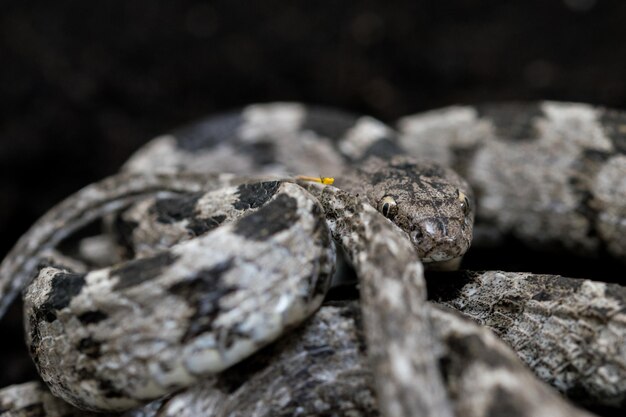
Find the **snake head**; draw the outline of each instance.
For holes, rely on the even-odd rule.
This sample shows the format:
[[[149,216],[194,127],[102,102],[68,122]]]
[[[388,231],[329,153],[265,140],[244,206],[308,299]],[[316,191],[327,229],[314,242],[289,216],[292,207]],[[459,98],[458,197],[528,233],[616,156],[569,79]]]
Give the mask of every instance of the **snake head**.
[[[371,188],[367,190],[367,196],[373,206],[408,234],[423,263],[435,263],[447,261],[462,256],[469,248],[472,237],[474,214],[474,198],[470,187],[461,177],[452,170],[433,163],[423,162],[404,156],[397,156],[388,161],[377,159],[373,162],[369,160],[364,163],[361,169],[364,181],[369,181]]]

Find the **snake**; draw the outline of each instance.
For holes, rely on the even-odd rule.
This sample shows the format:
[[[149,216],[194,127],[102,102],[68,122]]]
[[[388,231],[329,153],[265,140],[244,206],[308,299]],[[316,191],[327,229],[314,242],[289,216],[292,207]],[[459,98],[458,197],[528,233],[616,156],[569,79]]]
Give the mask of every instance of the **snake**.
[[[209,118],[150,141],[127,162],[120,174],[84,188],[48,212],[22,237],[0,266],[0,308],[3,312],[18,292],[24,288],[27,345],[47,388],[35,383],[0,390],[0,410],[40,407],[44,410],[78,408],[131,415],[479,415],[587,415],[537,380],[536,375],[564,393],[602,406],[623,407],[626,375],[624,288],[618,285],[557,276],[501,272],[445,272],[426,286],[422,268],[455,268],[472,240],[472,220],[476,211],[475,245],[492,245],[507,234],[532,245],[563,247],[589,256],[604,252],[623,260],[626,207],[625,118],[621,113],[580,104],[544,102],[486,107],[458,106],[402,118],[395,130],[374,119],[295,103],[260,104]],[[322,303],[331,286],[336,254],[334,242],[357,273],[361,305],[344,301]],[[106,216],[117,241],[105,236],[85,242],[80,260],[57,257],[46,262],[41,260],[81,227]],[[337,177],[334,185],[293,175],[305,172]]]

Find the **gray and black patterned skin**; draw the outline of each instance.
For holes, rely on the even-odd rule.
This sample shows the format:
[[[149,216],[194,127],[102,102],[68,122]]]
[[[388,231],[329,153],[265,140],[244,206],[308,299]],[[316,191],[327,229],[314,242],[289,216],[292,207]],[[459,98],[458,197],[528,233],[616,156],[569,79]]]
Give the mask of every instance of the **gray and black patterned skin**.
[[[392,217],[394,223],[411,235],[423,263],[440,262],[460,256],[468,250],[472,235],[473,205],[472,191],[465,181],[454,172],[439,165],[416,160],[399,147],[396,132],[377,120],[323,108],[308,108],[298,103],[275,103],[247,106],[243,111],[214,117],[155,139],[130,158],[123,169],[128,172],[228,172],[243,175],[302,175],[334,177],[338,188],[361,196],[372,206],[381,210],[384,196],[392,196],[396,204]]]
[[[389,217],[413,238],[423,263],[440,262],[459,257],[468,249],[472,234],[473,204],[472,192],[465,181],[452,171],[443,167],[414,160],[398,147],[396,132],[371,117],[359,117],[331,109],[309,108],[297,103],[274,103],[247,106],[243,111],[216,116],[155,139],[138,151],[125,165],[124,171],[169,173],[186,172],[233,172],[239,174],[276,175],[319,174],[336,178],[336,186],[365,198],[370,205],[384,211],[385,197],[392,197],[395,205]]]
[[[11,416],[14,417],[30,417],[45,416],[42,403],[42,398],[46,391],[44,387],[38,382],[31,382],[29,383],[7,387],[0,390],[0,416],[5,417]]]
[[[317,184],[309,184],[305,187],[317,196],[324,209],[331,232],[336,240],[341,244],[354,267],[359,283],[364,325],[370,361],[375,376],[379,405],[382,415],[387,417],[416,415],[453,416],[452,409],[448,401],[443,379],[433,358],[436,343],[431,333],[431,324],[427,314],[425,281],[423,275],[423,266],[413,245],[413,240],[398,228],[393,226],[372,207],[353,195],[332,187],[324,187]]]
[[[358,303],[348,302],[331,304],[324,307],[308,321],[291,333],[230,370],[215,377],[206,379],[188,390],[130,412],[123,413],[123,417],[183,416],[231,416],[322,415],[331,411],[337,415],[379,417],[372,373],[365,353],[366,349]],[[10,410],[14,415],[35,417],[110,416],[119,414],[92,413],[77,409],[50,395],[42,383],[34,382],[0,389],[0,416],[7,417],[2,410]]]
[[[366,349],[358,303],[350,302],[324,306],[308,321],[294,332],[245,361],[214,379],[207,381],[169,399],[160,407],[158,415],[162,417],[194,417],[204,415],[216,417],[266,417],[300,415],[307,416],[330,415],[362,417],[380,417],[374,387],[374,378],[365,354]]]
[[[428,291],[430,299],[459,311],[492,330],[513,348],[524,362],[543,380],[577,401],[589,404],[601,404],[618,408],[626,405],[626,288],[619,285],[581,279],[564,278],[560,276],[505,272],[501,271],[444,273],[436,280],[429,281]]]
[[[344,176],[336,179],[337,187],[365,198],[369,205],[382,209],[380,202],[391,196],[395,202],[394,212],[387,216],[410,236],[422,262],[431,263],[446,261],[459,257],[468,249],[471,241],[473,213],[470,205],[465,211],[463,196],[472,196],[467,186],[456,174],[433,164],[421,163],[404,156],[395,156],[388,160],[370,157],[354,172],[345,171]],[[158,200],[145,201],[123,215],[124,228],[129,229],[129,244],[138,251],[138,255],[151,252],[158,248],[165,248],[175,241],[200,234],[222,223],[225,218],[222,214],[210,215],[214,208],[209,198],[198,201],[200,194],[188,195],[184,200]],[[206,213],[206,219],[197,222],[191,217],[191,213],[184,213],[195,210]]]
[[[68,198],[50,210],[36,222],[18,241],[0,264],[0,316],[4,315],[6,310],[17,294],[26,287],[36,272],[40,261],[50,249],[54,249],[61,241],[83,226],[109,213],[115,212],[140,199],[163,193],[170,194],[206,191],[230,185],[234,179],[234,175],[221,173],[200,175],[196,174],[163,175],[145,173],[140,175],[126,175],[112,177],[86,187],[78,192],[75,198]]]
[[[165,192],[178,193],[208,191],[232,184],[236,176],[279,177],[310,174],[337,177],[337,186],[364,197],[372,206],[382,209],[381,198],[388,194],[396,200],[395,220],[407,233],[422,236],[418,248],[423,247],[422,262],[437,262],[461,256],[469,246],[472,234],[473,204],[472,193],[466,182],[451,170],[444,168],[434,170],[407,157],[391,158],[403,151],[397,145],[394,131],[377,120],[367,117],[358,117],[335,110],[307,110],[305,106],[293,102],[248,106],[242,111],[215,117],[151,141],[130,159],[123,170],[129,176],[126,180],[113,178],[87,188],[74,198],[67,199],[39,220],[18,242],[0,265],[0,317],[17,294],[33,276],[38,262],[37,251],[51,248],[77,228],[98,217],[117,210],[140,198]],[[365,162],[372,168],[389,170],[390,180],[380,182],[381,172],[372,180],[372,171],[358,169]],[[406,180],[398,178],[398,172],[420,180],[407,190]],[[382,157],[392,160],[387,164],[382,161]]]
[[[504,233],[509,233],[533,246],[557,246],[586,255],[608,252],[617,259],[626,260],[626,131],[626,113],[575,103],[539,102],[540,103],[481,106],[456,106],[403,118],[398,124],[402,145],[412,154],[418,154],[455,169],[469,181],[477,194],[477,221],[480,228],[489,226],[489,240],[497,240]]]
[[[99,413],[91,412],[79,409],[72,406],[68,403],[52,395],[44,384],[38,381],[14,385],[0,389],[0,416],[3,417],[155,417],[160,405],[160,401],[156,401],[140,408],[120,414],[118,413]]]
[[[278,285],[258,286],[258,294],[238,297],[249,301],[260,317],[272,305],[297,312],[295,319],[261,320],[256,335],[236,327],[244,325],[243,308],[225,312],[231,321],[228,330],[210,327],[212,321],[201,317],[196,325],[193,312],[201,309],[190,302],[178,307],[180,317],[158,319],[157,302],[167,304],[167,297],[189,299],[191,293],[171,294],[179,281],[190,280],[194,273],[211,277],[231,272],[235,252],[250,253],[252,258],[260,257],[258,267],[244,266],[244,272],[232,275],[260,278],[261,264],[278,275],[289,275],[288,271],[275,271],[280,258],[266,259],[260,256],[271,251],[261,245],[272,225],[295,227],[303,216],[285,216],[288,207],[281,203],[261,214],[270,216],[263,228],[256,212],[235,221],[234,229],[251,222],[242,241],[217,241],[217,246],[210,246],[215,234],[228,233],[229,225],[168,249],[130,263],[84,274],[75,274],[55,267],[43,268],[26,293],[27,343],[44,379],[55,394],[82,408],[104,410],[120,410],[194,382],[198,377],[220,371],[275,338],[319,306],[309,292],[323,296],[322,285],[310,285],[303,291],[308,302],[292,308],[267,296],[274,289],[277,295],[284,292]],[[393,198],[391,210],[378,201],[369,201],[412,235],[414,245],[418,234],[428,243],[424,259],[436,261],[458,258],[470,243],[472,210],[467,198],[472,196],[462,180],[449,170],[418,165],[408,157],[384,152],[395,148],[387,135],[392,131],[373,119],[349,119],[353,125],[334,144],[345,149],[346,158],[357,158],[371,171],[341,167],[347,189],[367,201],[372,198]],[[2,268],[7,272],[17,272],[19,280],[26,281],[38,248],[48,249],[58,242],[58,227],[66,234],[88,220],[125,205],[132,199],[162,191],[197,191],[195,179],[205,174],[168,169],[164,164],[157,171],[138,174],[126,173],[80,192],[35,225],[14,251],[17,259],[7,258]],[[294,115],[293,105],[258,106],[252,113],[257,125],[242,124],[247,142],[262,129],[278,127],[278,131],[270,134],[279,149],[288,146],[295,132],[300,133],[303,127],[273,122],[273,116],[284,121]],[[363,237],[368,226],[356,212],[355,220],[349,227],[339,218],[340,233],[352,233],[359,247],[349,249],[354,254],[370,250]],[[421,407],[431,408],[430,415],[447,415],[436,410],[445,406],[443,391],[432,381],[428,383],[439,396],[424,390]],[[193,249],[197,246],[209,251],[231,247],[233,253],[201,268]],[[212,208],[209,222],[196,218],[185,220],[194,232],[205,232],[229,214]],[[156,349],[164,355],[164,360],[147,361],[142,352],[136,358],[126,353],[145,338],[146,350]],[[207,296],[217,298],[211,305],[236,296],[236,280],[225,285],[225,291],[211,287]],[[427,327],[418,313],[417,331],[411,338],[423,340],[416,345],[428,347]],[[285,256],[299,244],[298,260],[312,249],[295,240],[277,249]],[[60,373],[56,366],[67,352],[72,352],[75,372]],[[423,279],[420,275],[414,278],[419,303],[425,299]],[[354,209],[368,208],[388,228],[392,224],[369,205],[360,203]],[[421,352],[407,356],[421,369],[424,361]],[[170,178],[161,190],[154,186],[152,178]],[[161,328],[179,322],[181,327],[170,335]],[[188,207],[197,196],[188,196],[176,204]],[[333,205],[342,204],[351,194],[333,197]],[[239,203],[222,195],[205,200],[220,199],[235,206]],[[177,189],[169,183],[180,176],[184,185]],[[414,414],[414,404],[403,404],[408,414]],[[136,320],[125,310],[136,305]],[[196,144],[194,155],[203,156],[202,146]],[[431,210],[421,209],[431,195]],[[389,175],[373,170],[372,166],[387,169]],[[143,189],[139,185],[144,174],[149,178]],[[419,179],[409,190],[407,178]],[[382,404],[399,400],[383,396]],[[133,371],[127,375],[114,370],[122,368]],[[415,247],[408,242],[410,255],[415,256]],[[165,204],[161,199],[155,203],[156,211]],[[382,152],[368,155],[383,143]],[[196,329],[187,339],[185,328]],[[185,349],[198,357],[186,358]],[[395,320],[407,321],[401,314],[396,314]],[[244,193],[240,186],[237,190],[240,201]],[[311,281],[312,272],[301,271]],[[267,189],[256,187],[265,197]],[[448,235],[462,234],[462,240]],[[254,192],[246,197],[260,198]],[[206,183],[217,179],[212,174]],[[195,353],[193,342],[200,345]],[[390,158],[385,166],[382,157]],[[403,262],[395,263],[402,270]],[[433,374],[434,365],[427,365]],[[81,202],[73,208],[72,201]],[[439,247],[432,241],[441,240]],[[384,359],[395,360],[396,355]]]
[[[335,262],[334,248],[319,203],[296,184],[273,181],[247,184],[207,193],[203,198],[222,202],[214,213],[224,213],[242,203],[255,205],[256,211],[201,236],[175,245],[169,249],[108,268],[79,274],[53,267],[43,268],[24,294],[25,309],[26,341],[40,374],[53,393],[78,407],[96,410],[126,410],[217,373],[240,361],[304,320],[318,308],[327,291]],[[242,190],[254,190],[246,195]]]
[[[579,416],[592,416],[591,413],[575,407],[533,375],[510,348],[486,328],[478,325],[454,311],[429,304],[429,316],[435,338],[439,341],[438,360],[455,416],[473,417],[546,416],[556,417]]]
[[[219,231],[231,212],[234,224],[256,216],[263,208],[244,217],[237,217],[237,210],[213,211],[211,200],[202,193],[229,185],[242,186],[231,176],[206,172],[230,172],[265,176],[296,174],[335,176],[340,189],[307,182],[299,182],[323,208],[319,210],[335,240],[343,246],[359,277],[366,344],[380,413],[386,417],[418,415],[444,416],[461,415],[492,416],[587,415],[576,410],[531,377],[519,363],[509,364],[515,357],[487,331],[427,303],[421,261],[442,261],[460,256],[469,245],[474,198],[463,180],[441,166],[419,162],[403,153],[393,130],[369,117],[355,118],[333,110],[308,110],[300,104],[249,105],[244,111],[211,119],[152,141],[127,163],[123,174],[87,189],[61,205],[37,223],[0,266],[0,303],[9,304],[12,295],[27,281],[41,250],[51,249],[69,233],[89,221],[119,209],[142,197],[158,195],[158,199],[139,203],[126,213],[126,225],[138,224],[122,235],[130,251],[150,259],[189,244]],[[69,272],[46,267],[40,271],[41,289],[29,290],[31,298],[45,306],[52,314],[39,314],[30,329],[55,330],[63,315],[81,304],[80,298],[87,293],[79,277],[58,280],[60,292],[49,292],[55,277]],[[83,407],[100,408],[105,399],[86,398],[90,395],[116,395],[123,401],[137,402],[145,391],[120,392],[121,380],[113,383],[98,370],[77,375],[75,382],[58,384],[57,391]],[[91,309],[65,321],[78,335],[105,323],[109,318]],[[167,279],[163,265],[136,268],[137,278],[129,279],[151,290],[150,280]],[[453,151],[439,150],[438,154],[450,153],[466,162],[459,165],[464,172],[482,152],[458,151],[454,142],[466,132],[456,129],[451,142]],[[102,353],[99,344],[76,339],[77,359],[92,366],[90,355]],[[496,124],[498,131],[507,130],[506,118],[512,118],[511,135],[526,134],[526,125],[510,114]],[[282,223],[275,211],[272,224],[264,228],[247,227],[250,242]],[[172,398],[173,410],[194,406],[192,390]],[[115,268],[84,275],[97,283],[101,274],[116,282]],[[455,124],[435,117],[422,127],[436,126],[435,133]],[[536,210],[526,220],[543,223],[548,212]],[[92,381],[86,390],[72,398],[77,382]],[[152,376],[168,375],[168,370],[146,366]],[[247,395],[259,395],[265,387],[251,386]],[[267,196],[268,190],[262,186],[249,195]],[[563,246],[579,248],[566,233]],[[550,369],[556,373],[541,376],[548,380],[558,380],[558,369]],[[624,214],[618,209],[611,208],[613,221]],[[198,317],[199,329],[206,330],[207,319]],[[393,211],[383,205],[390,196],[395,204]],[[417,147],[404,129],[403,141]],[[585,182],[594,171],[589,170],[580,175]],[[508,199],[499,182],[493,186]],[[229,297],[230,291],[217,291],[219,297]],[[599,316],[607,318],[611,311],[599,310]],[[536,112],[518,118],[534,120]],[[529,387],[532,396],[520,391],[520,387]],[[480,353],[487,347],[493,348],[488,356]],[[487,219],[490,226],[506,223]],[[156,228],[166,233],[142,233]],[[278,358],[268,366],[283,366]],[[486,213],[479,200],[479,215]],[[300,379],[285,385],[297,387]],[[519,169],[512,160],[508,168]],[[183,329],[191,321],[183,319]],[[299,378],[319,378],[301,374]],[[616,163],[618,173],[624,164]],[[385,213],[394,223],[380,215]]]
[[[493,246],[510,234],[530,246],[569,250],[586,256],[609,255],[622,262],[626,260],[626,113],[579,103],[540,102],[472,106],[456,106],[405,117],[398,122],[401,145],[410,152],[453,168],[467,179],[475,190],[477,217],[473,245]],[[566,278],[492,272],[481,275],[469,275],[466,287],[446,303],[491,327],[508,342],[537,374],[560,390],[582,401],[616,407],[625,407],[626,351],[624,347],[624,317],[618,310],[626,304],[626,295],[616,286]]]
[[[378,386],[382,405],[393,403],[392,397],[410,399],[409,404],[402,404],[406,415],[414,414],[414,410],[432,409],[434,415],[452,415],[447,411],[443,383],[435,383],[440,379],[434,362],[425,360],[423,353],[432,350],[434,342],[429,336],[428,321],[422,308],[426,297],[421,265],[411,240],[399,229],[394,227],[375,209],[357,197],[339,189],[305,181],[298,183],[318,199],[324,210],[326,221],[334,238],[342,247],[354,266],[361,283],[362,299],[368,333],[369,354],[377,375],[384,375],[379,381],[398,379],[393,373],[407,364],[412,364],[411,378],[403,378],[410,383],[398,384],[382,383]],[[215,206],[222,201],[229,201],[228,197],[214,194],[210,195],[191,195],[186,197],[161,200],[146,200],[124,214],[124,221],[135,225],[129,239],[142,256],[151,255],[155,249],[196,234],[198,229],[213,228],[219,222],[231,217],[238,210],[218,211]],[[413,392],[416,382],[425,387],[418,395]],[[386,309],[377,308],[381,304],[388,304]]]
[[[235,379],[225,374],[185,392],[174,396],[161,405],[157,416],[164,417],[209,415],[215,417],[238,416],[315,415],[344,415],[363,417],[383,415],[377,408],[373,390],[374,374],[369,366],[365,353],[367,332],[363,333],[361,311],[355,302],[341,302],[323,306],[319,312],[298,331],[241,364]],[[438,340],[436,360],[440,363],[453,415],[502,417],[521,416],[579,417],[592,415],[568,404],[546,385],[538,381],[509,348],[490,332],[449,309],[426,303],[426,311]]]
[[[298,329],[228,371],[206,380],[189,389],[130,412],[123,413],[122,417],[227,416],[327,415],[347,415],[357,417],[376,417],[381,415],[374,389],[374,376],[366,354],[367,346],[360,308],[356,302],[335,302],[323,306],[318,313]],[[591,416],[568,404],[548,387],[535,379],[532,374],[508,348],[490,332],[449,309],[426,303],[426,311],[438,341],[435,358],[440,364],[449,398],[449,405],[455,415],[500,417],[519,416]],[[0,390],[0,403],[11,408],[16,415],[59,417],[103,415],[76,409],[50,395],[40,383],[29,383]],[[19,414],[23,408],[30,410],[31,414]]]

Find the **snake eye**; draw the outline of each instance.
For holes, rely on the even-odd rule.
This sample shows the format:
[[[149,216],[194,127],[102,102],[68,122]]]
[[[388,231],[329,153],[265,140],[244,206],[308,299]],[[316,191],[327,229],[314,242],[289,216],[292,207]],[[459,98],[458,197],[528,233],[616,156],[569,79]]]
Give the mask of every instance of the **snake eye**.
[[[393,219],[396,215],[398,210],[396,200],[391,196],[387,195],[382,197],[378,204],[378,209],[386,218]]]
[[[470,202],[468,198],[462,191],[458,190],[457,191],[458,195],[458,199],[460,203],[462,209],[465,216],[467,216],[470,212],[471,207],[470,206]]]

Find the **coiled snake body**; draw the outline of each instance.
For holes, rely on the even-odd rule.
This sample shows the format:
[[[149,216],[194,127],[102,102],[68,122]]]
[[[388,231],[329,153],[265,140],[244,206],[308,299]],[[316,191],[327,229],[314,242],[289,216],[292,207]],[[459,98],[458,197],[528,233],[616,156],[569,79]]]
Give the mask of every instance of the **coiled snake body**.
[[[540,377],[565,393],[606,406],[622,406],[626,400],[625,291],[619,285],[549,276],[498,272],[454,274],[452,279],[429,283],[430,298],[440,304],[427,302],[421,262],[456,264],[469,246],[476,203],[478,245],[492,244],[508,233],[532,245],[556,245],[589,255],[604,251],[626,260],[626,118],[620,114],[578,104],[549,103],[488,108],[456,107],[401,119],[398,133],[374,119],[287,103],[250,106],[240,112],[214,117],[153,140],[130,159],[120,174],[83,189],[41,218],[11,251],[0,268],[1,311],[38,269],[38,275],[25,291],[26,338],[32,357],[52,393],[77,407],[101,411],[123,411],[157,400],[132,415],[475,415],[586,415],[534,378],[507,346],[484,328],[440,305],[453,307],[495,330]],[[335,264],[334,240],[340,245],[359,278],[361,307],[345,301],[322,305]],[[86,240],[75,259],[57,256],[38,268],[40,260],[75,230],[105,215],[112,238],[105,235]],[[73,412],[36,385],[9,387],[0,396],[0,409],[19,409],[28,395],[50,415]],[[338,188],[293,176],[313,173],[336,177]],[[476,199],[465,181],[444,166],[453,166],[473,185]],[[106,268],[87,272],[93,264]]]

